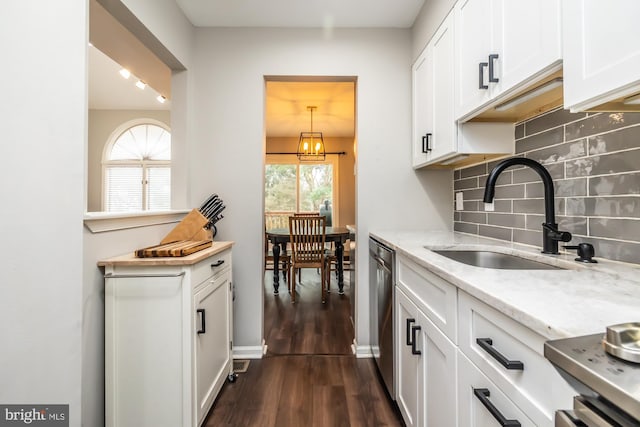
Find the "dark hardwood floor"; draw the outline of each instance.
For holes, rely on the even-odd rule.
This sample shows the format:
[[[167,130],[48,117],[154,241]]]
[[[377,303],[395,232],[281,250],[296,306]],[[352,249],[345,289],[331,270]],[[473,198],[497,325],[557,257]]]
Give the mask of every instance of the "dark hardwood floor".
[[[285,283],[281,282],[279,296],[273,295],[272,272],[267,271],[265,283],[265,338],[268,349],[266,356],[259,360],[251,360],[247,372],[238,374],[237,382],[225,384],[203,426],[274,427],[335,427],[402,426],[400,418],[382,386],[373,359],[357,359],[350,350],[354,334],[350,314],[349,286],[345,285],[345,295],[338,295],[336,280],[332,277],[332,288],[325,304],[320,301],[320,276],[313,270],[303,270],[302,284],[297,285],[298,294],[296,304],[291,302]]]
[[[265,276],[264,311],[264,323],[265,339],[269,355],[313,354],[318,355],[351,355],[354,331],[350,313],[351,308],[347,273],[345,279],[345,293],[339,296],[335,276],[332,277],[330,291],[324,305],[321,301],[320,276],[315,269],[302,269],[302,282],[296,282],[296,302],[292,303],[285,283],[281,279],[279,295],[273,295],[273,272],[268,270]]]

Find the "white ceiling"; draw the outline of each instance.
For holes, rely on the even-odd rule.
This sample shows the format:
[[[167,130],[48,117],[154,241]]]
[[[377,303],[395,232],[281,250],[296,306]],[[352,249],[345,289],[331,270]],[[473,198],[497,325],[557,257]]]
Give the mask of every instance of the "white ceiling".
[[[315,28],[329,27],[348,28],[388,27],[399,28],[410,28],[425,0],[260,0],[175,0],[188,18],[195,26],[210,27],[292,27]]]
[[[322,132],[325,137],[353,137],[355,133],[355,82],[351,81],[329,82],[299,82],[267,81],[266,90],[266,136],[271,137],[285,137],[298,136],[301,131],[310,131],[311,121],[311,116],[307,106],[314,106],[318,107],[313,112],[313,130]]]

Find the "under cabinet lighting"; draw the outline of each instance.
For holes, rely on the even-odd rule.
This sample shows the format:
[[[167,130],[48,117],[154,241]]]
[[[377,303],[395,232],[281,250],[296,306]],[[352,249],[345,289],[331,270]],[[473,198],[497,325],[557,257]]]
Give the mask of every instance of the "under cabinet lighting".
[[[497,111],[504,111],[514,107],[552,90],[562,85],[563,81],[562,77],[558,77],[545,83],[510,100],[496,106],[495,109]]]
[[[450,159],[440,162],[441,165],[449,165],[465,159],[469,157],[469,155],[467,154],[462,154],[455,156]]]
[[[630,97],[624,99],[623,103],[627,105],[636,105],[640,104],[640,94],[637,94]]]
[[[130,71],[124,68],[122,68],[119,72],[120,75],[125,79],[129,79],[130,75],[131,75]]]
[[[138,80],[135,84],[139,89],[144,90],[147,84],[144,82],[140,80]]]

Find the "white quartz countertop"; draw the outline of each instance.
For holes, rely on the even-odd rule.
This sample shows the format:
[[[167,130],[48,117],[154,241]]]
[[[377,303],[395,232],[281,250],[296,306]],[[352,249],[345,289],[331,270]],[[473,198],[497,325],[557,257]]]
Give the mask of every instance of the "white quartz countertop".
[[[640,265],[621,263],[598,258],[596,253],[597,264],[583,264],[575,261],[575,250],[565,255],[551,255],[541,254],[538,248],[454,232],[434,232],[428,231],[406,232],[380,231],[370,233],[372,237],[395,249],[397,254],[406,256],[468,293],[549,339],[560,338],[605,332],[606,326],[619,323],[640,321]],[[488,250],[512,254],[566,268],[566,270],[509,270],[475,267],[455,261],[434,252],[429,249]]]

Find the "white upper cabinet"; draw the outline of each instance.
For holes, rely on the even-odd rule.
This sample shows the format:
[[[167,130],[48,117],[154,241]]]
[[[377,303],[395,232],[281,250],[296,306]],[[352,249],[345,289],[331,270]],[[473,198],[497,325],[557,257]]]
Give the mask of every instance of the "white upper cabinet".
[[[454,42],[453,15],[449,14],[413,66],[413,167],[419,167],[456,151],[456,129],[453,104],[454,98],[454,76],[455,72],[454,61]]]
[[[460,0],[455,7],[457,35],[456,44],[456,54],[459,70],[459,78],[455,106],[457,119],[465,120],[476,114],[500,97],[546,76],[560,67],[562,57],[560,0],[540,0],[533,2],[526,0]]]
[[[565,107],[575,111],[580,111],[640,92],[640,26],[637,21],[640,14],[640,2],[636,0],[617,0],[613,2],[594,0],[563,0],[564,73],[565,75],[564,88]]]

